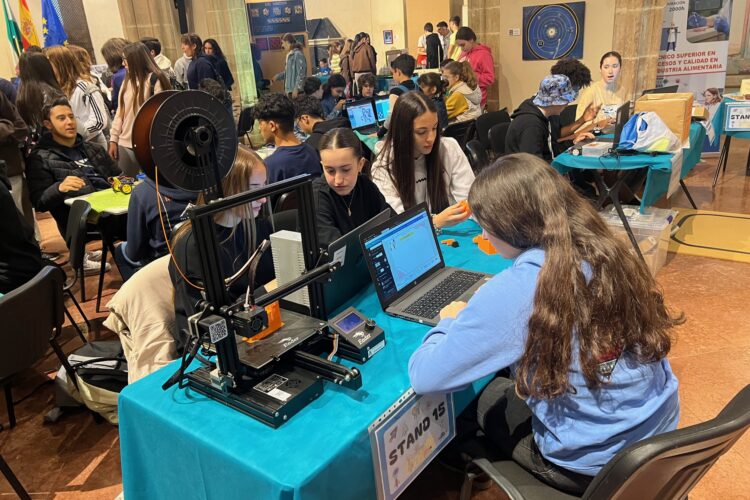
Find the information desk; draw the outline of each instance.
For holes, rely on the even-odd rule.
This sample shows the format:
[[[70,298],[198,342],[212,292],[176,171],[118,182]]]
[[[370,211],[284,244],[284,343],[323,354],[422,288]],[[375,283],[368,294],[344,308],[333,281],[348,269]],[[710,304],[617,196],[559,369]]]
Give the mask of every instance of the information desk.
[[[155,498],[296,499],[375,498],[376,490],[368,426],[410,388],[407,371],[409,357],[421,343],[429,327],[384,315],[380,307],[374,289],[372,285],[353,298],[351,303],[386,331],[387,346],[364,365],[357,365],[362,373],[363,387],[357,392],[327,384],[323,395],[278,429],[274,429],[195,392],[174,387],[164,393],[160,386],[177,368],[176,362],[124,389],[119,398],[120,443],[125,497],[129,499]],[[496,274],[512,263],[498,255],[487,256],[470,240],[481,231],[474,222],[468,221],[443,232],[439,239],[452,238],[459,242],[459,248],[440,245],[447,265]],[[485,379],[455,395],[457,413],[467,406],[489,379]]]
[[[564,174],[574,169],[630,170],[647,167],[648,171],[645,187],[641,200],[641,212],[647,207],[655,204],[658,199],[667,193],[669,186],[672,168],[672,154],[653,155],[641,154],[616,158],[612,157],[595,157],[575,156],[569,153],[564,153],[555,158],[552,165],[557,171]],[[680,178],[684,179],[700,160],[702,148],[706,133],[705,128],[697,123],[692,123],[690,130],[690,148],[683,151],[682,168]]]

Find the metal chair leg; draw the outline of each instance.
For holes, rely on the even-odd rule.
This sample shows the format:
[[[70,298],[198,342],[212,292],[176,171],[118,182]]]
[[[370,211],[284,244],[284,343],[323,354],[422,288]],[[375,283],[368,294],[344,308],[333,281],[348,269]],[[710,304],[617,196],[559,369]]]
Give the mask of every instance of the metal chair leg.
[[[83,343],[88,343],[83,333],[78,325],[75,321],[66,306],[63,309],[64,313],[66,316],[71,322],[71,323],[76,330],[79,337],[85,342]]]
[[[16,420],[15,416],[13,399],[12,394],[12,390],[11,383],[7,382],[4,387],[5,397],[6,401],[6,405],[9,419],[9,428],[14,428],[16,424]]]
[[[692,207],[692,208],[697,210],[697,207],[686,185],[682,179],[679,182],[688,200]]]
[[[82,309],[79,302],[77,301],[72,293],[69,293],[70,297],[75,306],[79,312],[83,319],[86,324],[89,331],[91,330],[91,325],[90,321],[85,314]]]
[[[722,146],[716,170],[713,178],[712,185],[713,190],[716,186],[720,172],[725,172],[728,161],[728,156],[731,143],[731,136],[725,136],[724,144]]]
[[[82,269],[74,271],[77,273],[80,273],[79,276],[80,289],[81,299],[82,302],[86,302],[86,294],[85,277],[85,273],[83,267],[80,268]]]
[[[15,492],[21,500],[31,500],[30,496],[26,490],[17,478],[7,463],[0,454],[0,470],[6,478],[12,487]]]

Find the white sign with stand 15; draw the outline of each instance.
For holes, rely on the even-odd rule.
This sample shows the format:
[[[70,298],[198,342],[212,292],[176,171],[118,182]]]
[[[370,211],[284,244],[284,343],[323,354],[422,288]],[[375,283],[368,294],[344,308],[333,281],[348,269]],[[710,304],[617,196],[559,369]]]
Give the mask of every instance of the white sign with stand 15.
[[[375,471],[378,499],[396,499],[406,488],[455,435],[455,419],[452,394],[435,394],[418,396],[410,389],[369,427]]]

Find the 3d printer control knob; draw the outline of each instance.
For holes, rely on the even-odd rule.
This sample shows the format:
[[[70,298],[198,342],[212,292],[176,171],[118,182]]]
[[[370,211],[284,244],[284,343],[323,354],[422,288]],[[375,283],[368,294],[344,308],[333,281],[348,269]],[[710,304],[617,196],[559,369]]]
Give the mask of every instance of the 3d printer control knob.
[[[372,319],[367,319],[365,322],[365,330],[367,331],[371,331],[375,329],[376,324],[374,320]]]

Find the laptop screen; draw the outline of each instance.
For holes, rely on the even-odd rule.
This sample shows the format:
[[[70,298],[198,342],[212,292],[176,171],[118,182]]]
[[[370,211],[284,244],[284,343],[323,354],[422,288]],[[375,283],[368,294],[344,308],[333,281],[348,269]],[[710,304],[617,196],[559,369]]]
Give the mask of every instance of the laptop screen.
[[[442,260],[426,209],[423,208],[411,216],[402,220],[394,225],[387,225],[363,242],[370,264],[375,271],[377,277],[375,285],[379,288],[384,301],[388,301],[409,285],[415,282],[429,271],[441,264]]]
[[[389,114],[390,110],[390,100],[389,96],[382,97],[376,98],[375,102],[377,113],[377,120],[380,122],[384,122],[387,118]]]
[[[371,100],[364,100],[366,101],[357,102],[347,105],[347,113],[352,129],[357,129],[377,124],[376,123],[376,119]]]

